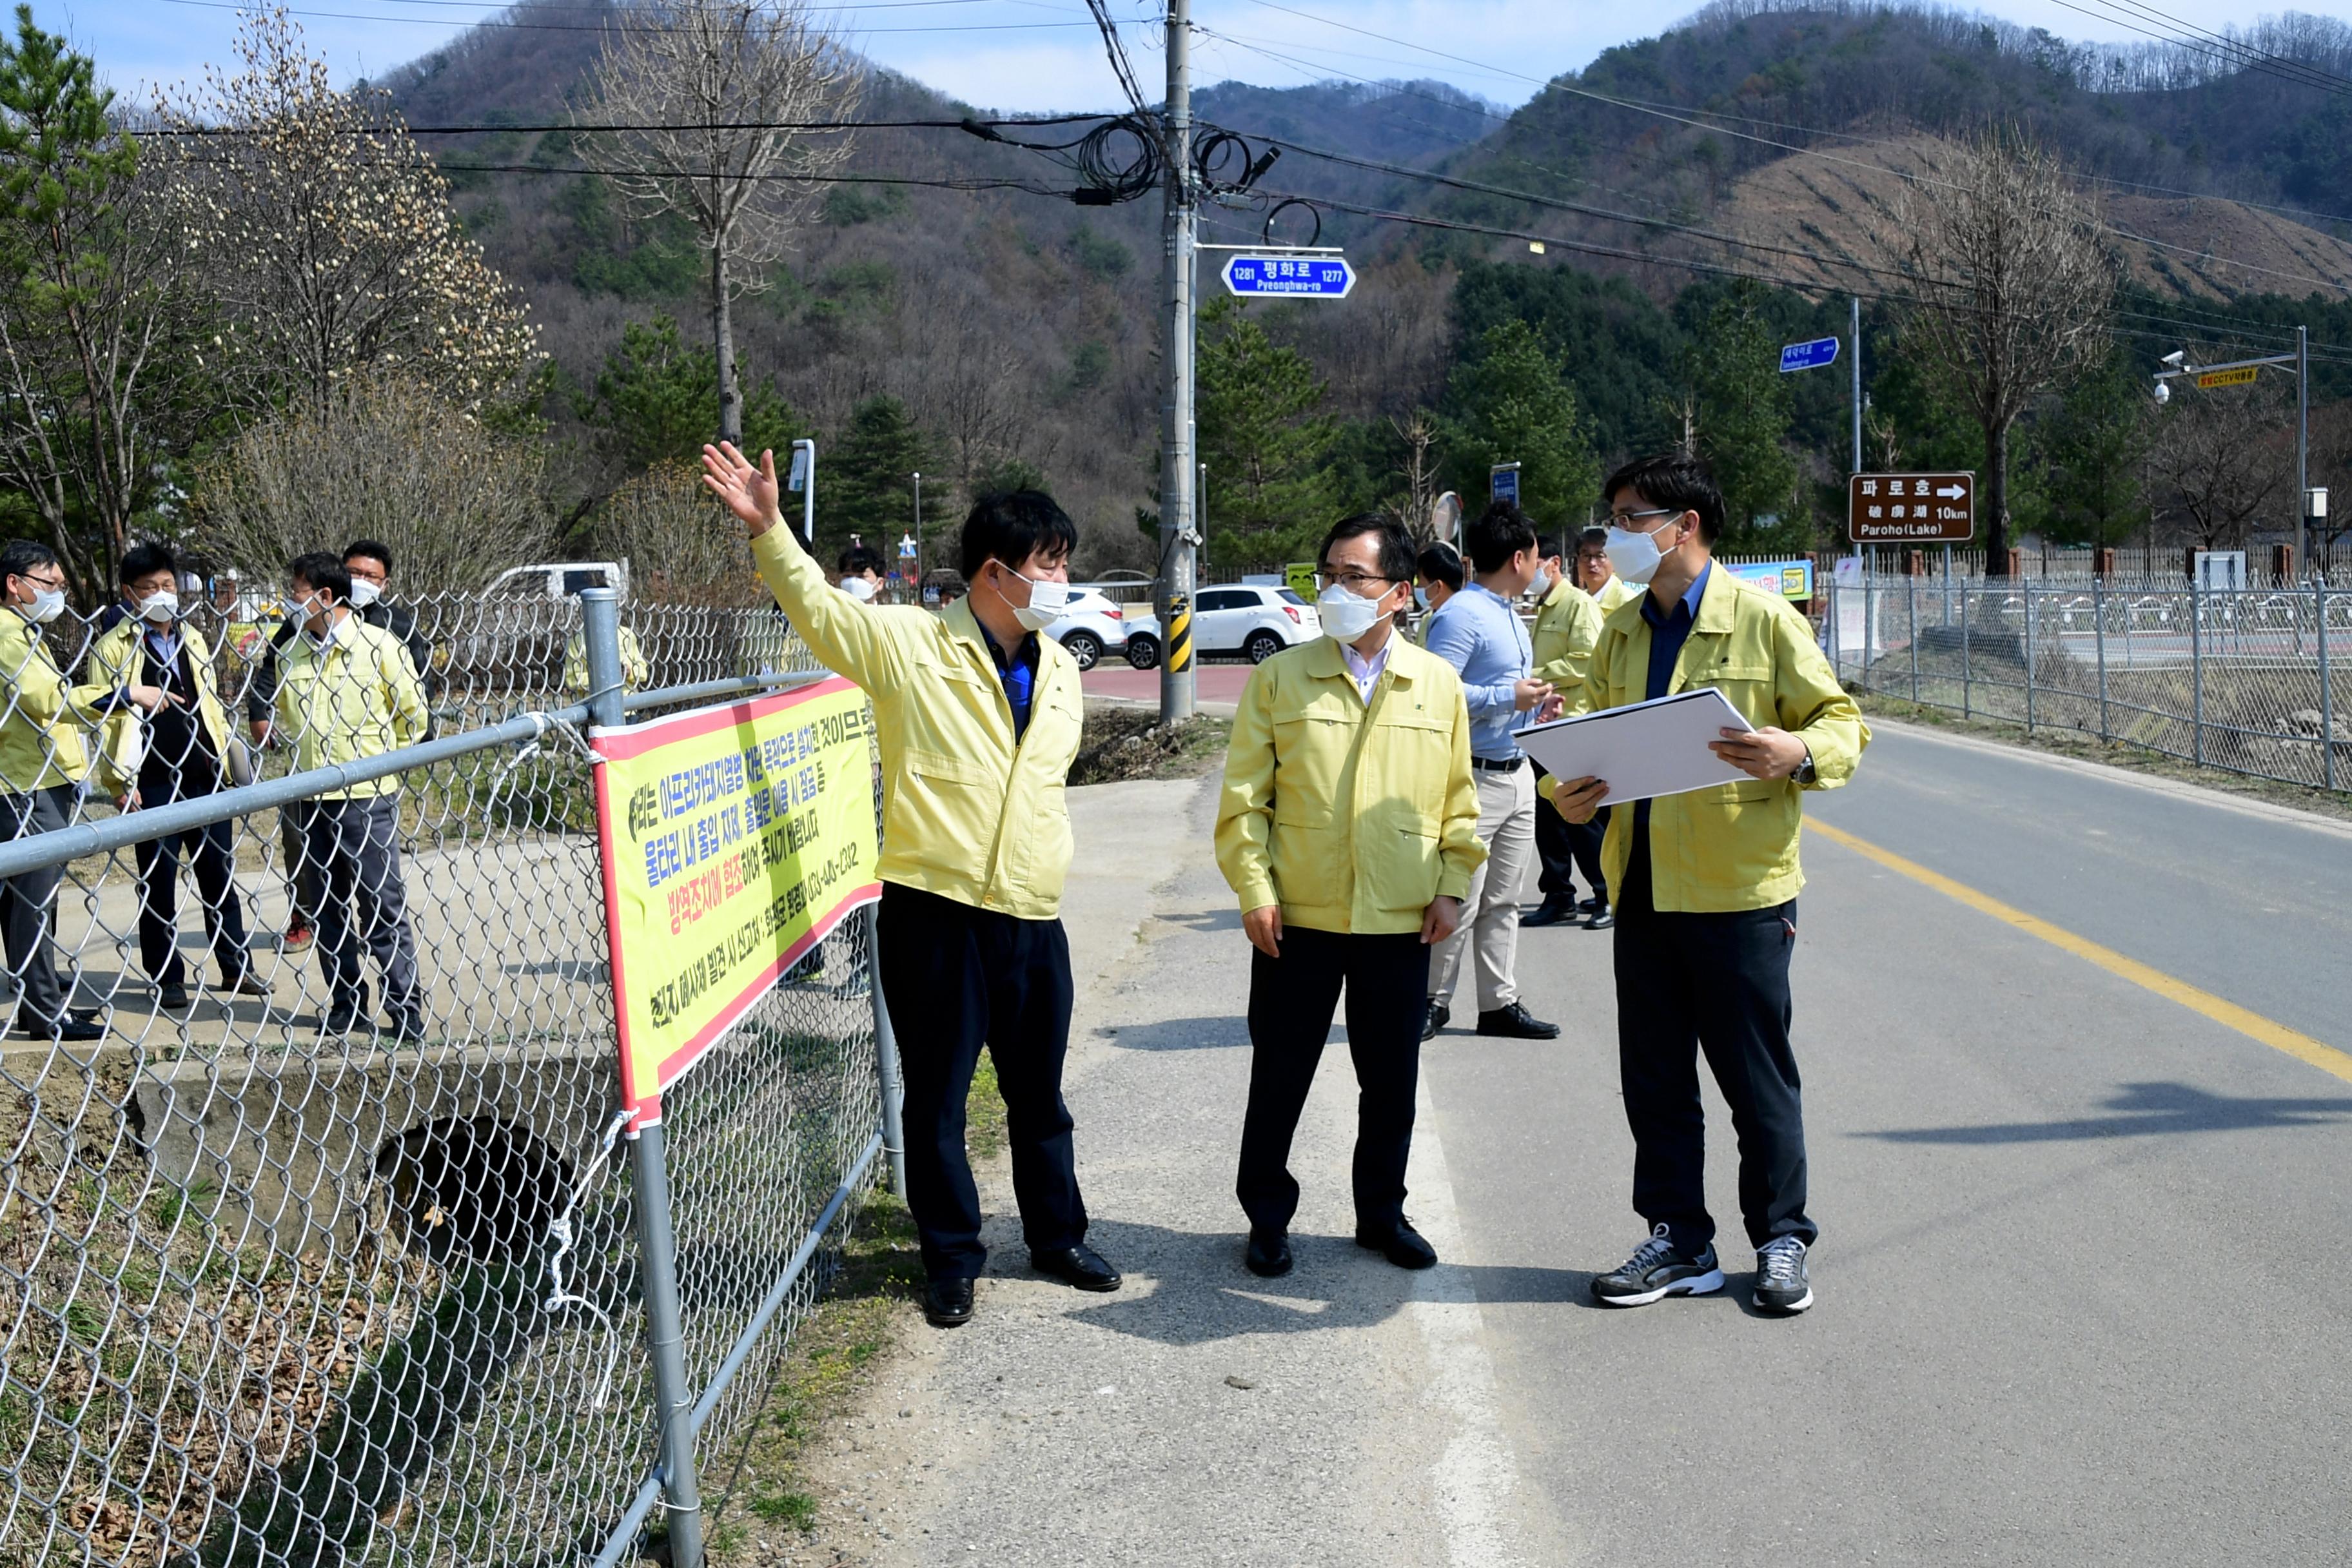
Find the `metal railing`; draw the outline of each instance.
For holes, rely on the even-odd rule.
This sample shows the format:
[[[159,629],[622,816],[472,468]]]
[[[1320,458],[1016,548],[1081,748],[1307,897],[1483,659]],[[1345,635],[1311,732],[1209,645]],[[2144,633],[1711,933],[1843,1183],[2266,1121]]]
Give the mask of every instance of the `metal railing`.
[[[2352,590],[2325,586],[2203,590],[2179,579],[1969,580],[1874,575],[1825,584],[1822,638],[1848,686],[1969,716],[2081,731],[2231,772],[2332,790],[2352,788],[2352,688],[2342,667],[2352,647]]]
[[[609,607],[563,601],[494,604],[424,605],[439,736],[369,759],[287,773],[288,752],[265,752],[257,781],[115,811],[112,792],[62,785],[64,826],[0,842],[0,925],[10,925],[0,1075],[0,1565],[623,1563],[659,1531],[679,1563],[695,1560],[695,1455],[740,1436],[885,1149],[896,1067],[873,976],[869,910],[848,919],[666,1095],[660,1142],[624,1137],[586,725],[773,689],[814,668],[774,612],[635,605],[625,614],[646,667],[636,692]],[[73,708],[37,726],[22,671],[6,682],[0,723],[110,746],[127,710],[87,679],[89,627],[50,640],[50,660],[80,688]],[[232,708],[263,662],[236,634],[205,639]],[[369,834],[337,847],[325,823],[354,817],[350,791],[396,780]],[[195,866],[194,918],[163,918],[180,858]],[[51,955],[67,1026],[42,1016],[35,952]],[[133,773],[153,784],[159,723]],[[330,971],[357,952],[359,995]],[[392,979],[404,929],[414,987]],[[295,923],[312,931],[308,951],[273,940]],[[324,906],[347,898],[357,915],[337,924]]]

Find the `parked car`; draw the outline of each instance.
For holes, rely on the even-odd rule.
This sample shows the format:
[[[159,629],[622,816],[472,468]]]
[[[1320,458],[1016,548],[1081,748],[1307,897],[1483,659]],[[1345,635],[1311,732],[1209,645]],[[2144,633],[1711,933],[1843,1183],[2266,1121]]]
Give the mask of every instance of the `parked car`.
[[[1148,670],[1157,668],[1160,658],[1161,646],[1160,626],[1156,616],[1147,610],[1129,608],[1124,611],[1123,623],[1128,630],[1124,652],[1129,666],[1139,670]]]
[[[1202,656],[1241,654],[1255,665],[1286,647],[1320,636],[1319,616],[1310,602],[1288,586],[1247,584],[1221,585],[1200,590],[1195,596],[1192,633],[1195,647]]]
[[[1129,636],[1120,606],[1098,590],[1073,584],[1074,591],[1066,612],[1048,631],[1075,659],[1082,672],[1092,668],[1108,651],[1125,648]]]

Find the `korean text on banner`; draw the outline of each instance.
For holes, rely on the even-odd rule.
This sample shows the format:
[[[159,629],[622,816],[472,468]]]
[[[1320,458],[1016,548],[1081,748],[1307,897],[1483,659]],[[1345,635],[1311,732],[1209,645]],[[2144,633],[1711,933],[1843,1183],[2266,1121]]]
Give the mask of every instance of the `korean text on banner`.
[[[597,810],[625,1101],[634,1129],[660,1119],[660,1096],[800,958],[822,941],[848,911],[878,898],[869,721],[863,691],[835,678],[789,692],[627,726],[593,730]]]

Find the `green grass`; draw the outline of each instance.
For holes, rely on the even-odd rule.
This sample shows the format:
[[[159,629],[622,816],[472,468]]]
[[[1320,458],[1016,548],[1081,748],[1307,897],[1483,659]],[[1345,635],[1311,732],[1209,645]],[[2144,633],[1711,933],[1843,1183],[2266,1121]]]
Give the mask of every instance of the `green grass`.
[[[814,1498],[801,1491],[761,1492],[748,1504],[750,1511],[761,1519],[803,1531],[813,1530],[817,1519],[817,1506]]]

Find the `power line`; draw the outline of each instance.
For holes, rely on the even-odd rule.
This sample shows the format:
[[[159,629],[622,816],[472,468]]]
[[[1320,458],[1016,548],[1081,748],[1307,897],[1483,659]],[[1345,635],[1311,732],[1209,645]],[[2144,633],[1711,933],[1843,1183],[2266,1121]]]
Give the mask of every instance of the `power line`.
[[[439,24],[420,17],[287,8],[284,15],[310,18],[357,20],[385,23],[463,26],[472,29],[502,30],[544,30],[605,33],[619,29],[642,32],[674,33],[684,29],[668,26],[653,26],[639,23],[538,23],[488,19]],[[1093,26],[1089,21],[1059,23],[950,24],[916,26],[858,27],[857,35],[961,33],[1063,29]],[[252,9],[251,0],[166,0],[171,5],[245,12]]]
[[[1139,115],[1148,113],[1149,110],[1131,63],[1127,55],[1115,21],[1109,16],[1104,0],[1087,0],[1087,9],[1103,37],[1110,65],[1133,110]]]

